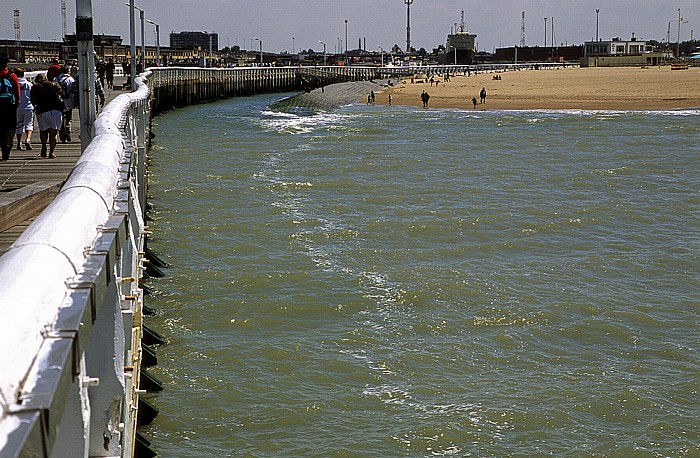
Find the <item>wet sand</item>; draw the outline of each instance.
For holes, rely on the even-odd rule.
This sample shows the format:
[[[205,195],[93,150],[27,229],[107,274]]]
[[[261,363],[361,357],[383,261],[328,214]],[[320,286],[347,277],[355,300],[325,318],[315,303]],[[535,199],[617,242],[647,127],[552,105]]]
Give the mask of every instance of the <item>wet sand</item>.
[[[474,109],[471,100],[474,96],[478,102],[481,88],[487,88],[486,104],[477,103],[476,110],[574,109],[597,110],[658,110],[692,108],[700,108],[700,68],[692,67],[687,70],[672,70],[667,66],[644,68],[565,68],[553,70],[524,70],[498,73],[502,80],[493,80],[494,73],[485,73],[469,76],[454,76],[445,84],[440,77],[438,87],[429,83],[411,83],[409,78],[405,83],[386,89],[377,96],[377,103],[387,104],[388,94],[392,94],[394,105],[421,106],[420,94],[424,90],[430,94],[429,108],[457,108]]]

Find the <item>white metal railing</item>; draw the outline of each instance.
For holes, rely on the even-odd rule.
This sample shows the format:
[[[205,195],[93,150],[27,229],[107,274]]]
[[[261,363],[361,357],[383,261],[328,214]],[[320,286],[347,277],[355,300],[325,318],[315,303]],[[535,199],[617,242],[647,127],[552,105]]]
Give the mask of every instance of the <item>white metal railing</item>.
[[[135,92],[121,95],[109,104],[95,122],[92,141],[83,153],[58,195],[0,259],[0,419],[0,457],[29,456],[48,457],[133,456],[139,383],[142,293],[137,280],[141,277],[144,233],[145,161],[145,143],[149,113],[149,88],[140,77]]]

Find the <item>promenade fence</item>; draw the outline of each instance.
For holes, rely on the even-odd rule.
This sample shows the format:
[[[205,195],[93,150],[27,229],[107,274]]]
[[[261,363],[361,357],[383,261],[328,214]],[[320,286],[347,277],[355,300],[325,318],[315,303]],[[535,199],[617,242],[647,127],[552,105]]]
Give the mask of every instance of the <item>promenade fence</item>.
[[[0,259],[0,376],[0,457],[65,457],[132,456],[137,442],[137,413],[141,383],[143,289],[139,282],[144,272],[147,143],[150,117],[164,110],[225,98],[263,93],[299,91],[336,82],[404,77],[416,74],[455,74],[479,71],[502,71],[533,67],[529,64],[498,66],[250,68],[221,69],[155,68],[136,79],[136,91],[121,95],[105,107],[94,125],[93,138],[54,201],[48,206]]]

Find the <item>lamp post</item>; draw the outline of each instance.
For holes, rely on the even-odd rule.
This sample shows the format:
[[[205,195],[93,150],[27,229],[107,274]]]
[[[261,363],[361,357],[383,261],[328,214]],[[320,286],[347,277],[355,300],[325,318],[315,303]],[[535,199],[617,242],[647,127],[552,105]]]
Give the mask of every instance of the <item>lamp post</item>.
[[[599,13],[600,9],[596,9],[596,42],[600,41],[599,40]]]
[[[545,17],[544,20],[544,46],[546,49],[547,37],[547,17]]]
[[[295,53],[295,37],[292,37],[293,46],[292,51],[293,56]]]
[[[145,36],[144,23],[145,19],[144,14],[144,10],[134,5],[133,1],[124,4],[130,7],[130,17],[131,35],[130,37],[132,41],[131,45],[132,53],[131,66],[132,64],[132,86],[133,84],[133,79],[135,75],[135,36],[134,13],[134,9],[138,10],[139,12],[141,28],[141,63],[145,68]]]
[[[209,40],[209,67],[213,67],[213,45],[212,34],[206,32],[208,36]]]
[[[378,45],[377,44],[378,49],[379,47],[381,51],[381,67],[384,67],[384,48],[382,46]]]
[[[318,42],[322,44],[323,44],[323,58],[324,64],[322,65],[326,66],[326,46],[325,42],[321,41]]]
[[[411,49],[410,26],[410,7],[414,0],[404,0],[405,5],[406,3],[407,9],[407,16],[406,39],[406,53],[410,53]]]
[[[156,53],[157,61],[156,65],[159,67],[161,66],[160,45],[160,41],[159,24],[155,23],[154,21],[150,20],[147,19],[146,21],[151,24],[155,26],[156,38]]]
[[[678,25],[677,46],[677,57],[680,58],[680,39],[681,23],[687,23],[687,21],[683,21],[683,19],[681,15],[681,10],[682,9],[678,8]]]
[[[135,6],[133,2],[129,2],[125,4],[129,7],[130,29],[130,68],[129,83],[132,90],[134,90],[135,70],[135,55],[136,51],[135,44]]]
[[[145,53],[145,26],[144,22],[145,18],[143,9],[139,9],[140,21],[141,29],[141,57],[142,71],[144,71],[146,66]]]
[[[258,37],[253,37],[253,40],[255,40],[259,42],[260,56],[260,63],[262,67],[263,61],[263,42],[262,40],[257,38]]]
[[[345,50],[346,54],[348,50],[348,21],[349,20],[345,19]]]

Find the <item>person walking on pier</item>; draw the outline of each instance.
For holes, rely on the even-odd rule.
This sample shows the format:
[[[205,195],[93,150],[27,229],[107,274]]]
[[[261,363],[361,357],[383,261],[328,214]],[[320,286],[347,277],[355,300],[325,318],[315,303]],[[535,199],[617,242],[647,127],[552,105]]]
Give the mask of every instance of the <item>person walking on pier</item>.
[[[17,77],[20,91],[20,101],[16,117],[16,132],[17,150],[22,150],[22,136],[26,131],[26,136],[24,145],[26,150],[32,150],[31,139],[34,128],[34,107],[30,98],[30,93],[32,85],[29,81],[24,78],[25,73],[23,68],[18,68],[13,71]]]
[[[0,149],[2,154],[0,160],[5,161],[9,159],[10,153],[12,148],[17,122],[17,109],[19,105],[20,95],[19,84],[17,76],[9,71],[7,67],[8,59],[4,56],[0,56]]]
[[[64,105],[61,95],[61,88],[59,84],[54,82],[48,81],[43,74],[39,74],[36,78],[30,94],[31,100],[35,107],[37,119],[40,131],[40,137],[42,145],[41,152],[41,157],[47,157],[47,142],[48,144],[48,158],[56,158],[54,153],[57,141],[56,136],[61,127]]]
[[[62,70],[62,68],[60,64],[59,63],[58,59],[53,59],[46,73],[46,78],[50,81],[54,81],[55,78],[58,77]]]
[[[54,80],[61,86],[64,105],[61,127],[59,133],[59,139],[62,143],[71,142],[71,126],[73,109],[75,108],[75,95],[77,92],[74,87],[75,81],[67,67],[62,67],[62,73]]]
[[[108,89],[113,89],[113,88],[115,65],[112,58],[109,58],[107,63],[105,66],[105,70],[107,86]]]

